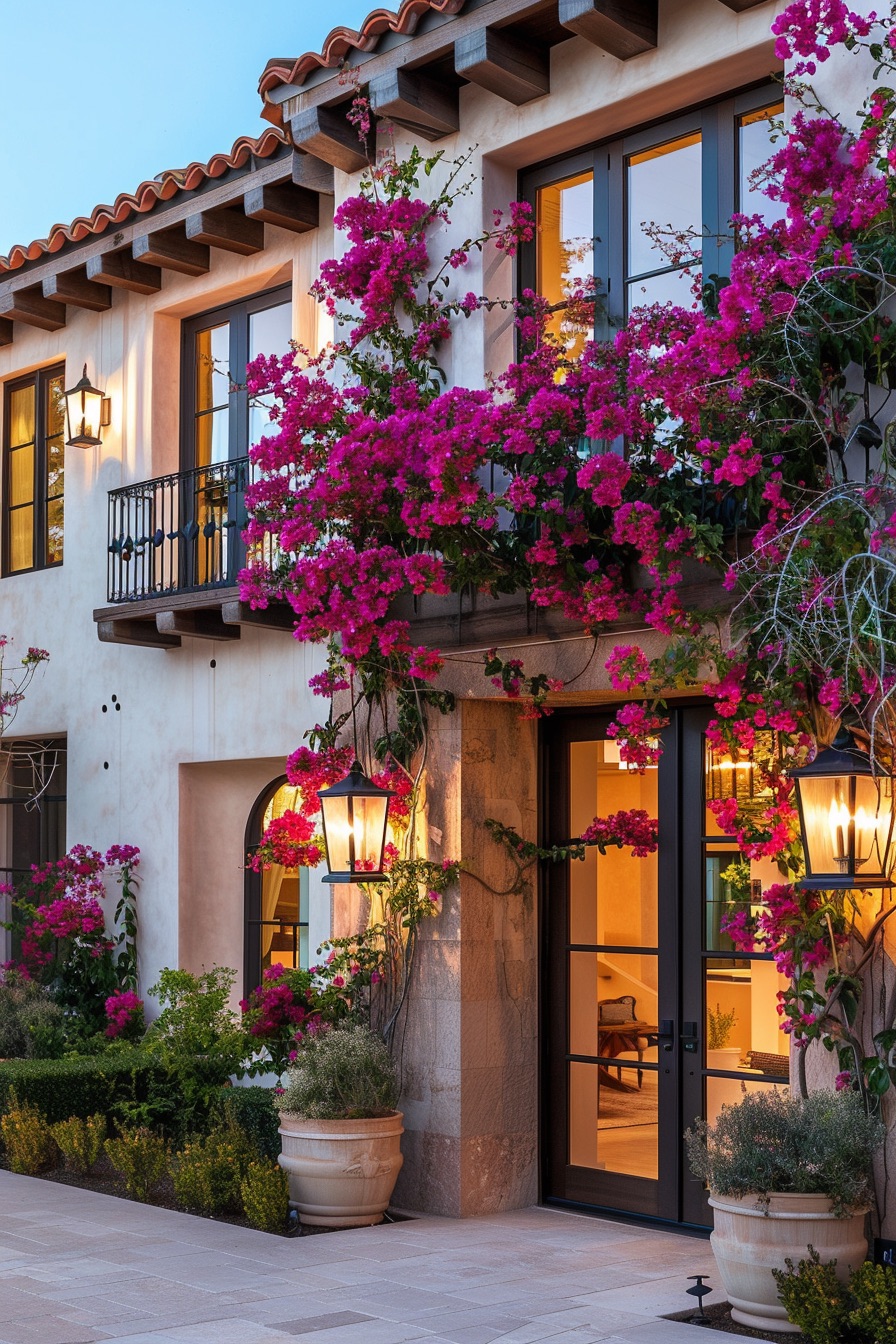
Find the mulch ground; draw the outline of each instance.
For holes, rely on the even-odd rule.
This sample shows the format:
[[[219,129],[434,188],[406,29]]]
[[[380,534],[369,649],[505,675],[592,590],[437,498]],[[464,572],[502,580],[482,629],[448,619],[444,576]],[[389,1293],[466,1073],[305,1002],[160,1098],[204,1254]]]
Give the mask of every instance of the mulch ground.
[[[694,1310],[689,1310],[666,1316],[663,1318],[695,1325],[702,1325],[709,1330],[719,1331],[751,1338],[756,1340],[771,1341],[775,1344],[809,1344],[805,1336],[798,1332],[777,1332],[756,1330],[742,1325],[732,1320],[729,1303],[719,1303],[705,1307],[705,1321],[694,1320]]]

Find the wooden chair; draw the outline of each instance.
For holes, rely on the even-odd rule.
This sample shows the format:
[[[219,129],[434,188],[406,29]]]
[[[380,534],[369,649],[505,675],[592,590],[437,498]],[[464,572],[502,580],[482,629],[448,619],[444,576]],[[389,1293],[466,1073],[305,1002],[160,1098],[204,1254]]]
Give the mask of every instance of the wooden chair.
[[[637,1020],[636,1000],[633,995],[623,995],[615,998],[598,1000],[598,1024],[606,1029],[605,1034],[608,1040],[616,1045],[615,1056],[620,1055],[624,1050],[637,1052],[639,1066],[643,1059],[643,1053],[650,1046],[647,1038],[626,1030],[626,1024]],[[642,1087],[643,1071],[639,1068],[637,1072],[638,1087]],[[617,1079],[621,1081],[622,1072],[621,1066],[617,1066]]]

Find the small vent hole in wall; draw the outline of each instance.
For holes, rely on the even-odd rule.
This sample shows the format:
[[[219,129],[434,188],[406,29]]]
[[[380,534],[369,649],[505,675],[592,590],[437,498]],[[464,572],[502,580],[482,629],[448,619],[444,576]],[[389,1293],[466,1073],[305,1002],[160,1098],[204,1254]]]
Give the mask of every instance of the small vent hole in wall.
[[[109,763],[108,761],[104,761],[103,766],[104,770],[108,770],[109,768]]]
[[[108,707],[105,703],[102,706],[102,711],[104,714],[108,712]]]
[[[210,664],[209,665],[212,669],[216,668],[217,663],[216,662],[216,658],[215,660],[214,658],[210,660]]]

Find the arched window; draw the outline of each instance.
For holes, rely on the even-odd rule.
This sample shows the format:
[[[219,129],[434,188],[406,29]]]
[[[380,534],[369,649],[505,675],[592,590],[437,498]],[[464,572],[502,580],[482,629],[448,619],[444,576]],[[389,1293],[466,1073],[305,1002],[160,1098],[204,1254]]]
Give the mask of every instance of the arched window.
[[[308,923],[309,875],[307,869],[290,869],[276,863],[257,873],[246,869],[245,906],[246,912],[244,981],[246,995],[259,984],[263,971],[270,965],[279,963],[286,967],[305,967],[309,966]],[[250,814],[246,836],[246,851],[250,854],[258,847],[265,829],[273,818],[296,806],[298,790],[281,777],[268,786],[259,796]]]

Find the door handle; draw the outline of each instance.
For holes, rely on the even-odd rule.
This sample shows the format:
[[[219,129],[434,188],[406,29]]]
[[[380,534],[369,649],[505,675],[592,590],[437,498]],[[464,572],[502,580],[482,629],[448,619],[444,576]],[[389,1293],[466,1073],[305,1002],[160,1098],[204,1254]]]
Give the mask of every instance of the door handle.
[[[672,1051],[674,1040],[674,1021],[671,1019],[660,1019],[659,1028],[656,1033],[648,1033],[647,1038],[651,1046],[662,1044],[663,1051],[668,1052]]]
[[[680,1040],[684,1050],[691,1053],[696,1053],[698,1049],[698,1026],[697,1022],[687,1021],[683,1023],[680,1035]]]

